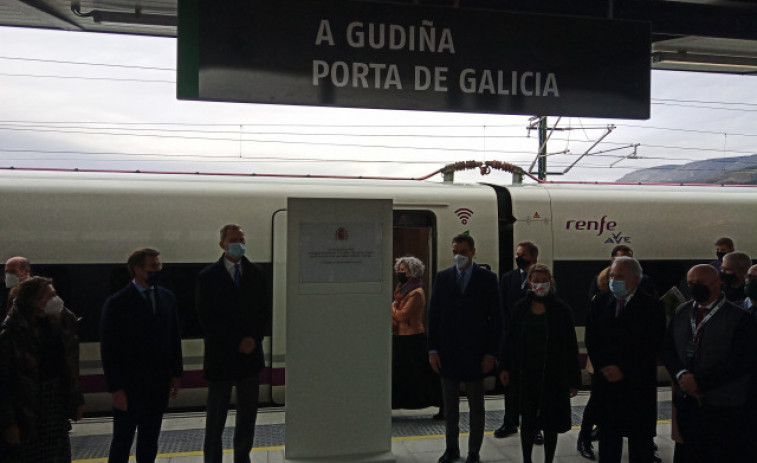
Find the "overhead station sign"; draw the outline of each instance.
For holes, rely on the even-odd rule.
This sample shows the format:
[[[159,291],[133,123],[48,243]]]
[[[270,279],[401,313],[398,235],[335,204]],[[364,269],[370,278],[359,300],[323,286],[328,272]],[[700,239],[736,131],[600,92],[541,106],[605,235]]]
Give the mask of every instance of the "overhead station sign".
[[[408,6],[357,1],[312,1],[232,2],[212,0],[180,0],[179,5],[179,27],[178,98],[220,101],[392,109],[645,119],[649,117],[650,81],[650,25],[637,22],[520,14],[479,10]]]

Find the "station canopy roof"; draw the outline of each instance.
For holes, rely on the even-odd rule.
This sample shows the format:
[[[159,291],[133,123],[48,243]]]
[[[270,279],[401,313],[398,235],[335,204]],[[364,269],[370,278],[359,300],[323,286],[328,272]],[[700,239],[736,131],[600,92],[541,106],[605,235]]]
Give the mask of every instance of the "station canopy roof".
[[[576,16],[647,21],[652,24],[652,48],[650,57],[653,69],[717,72],[757,75],[757,0],[542,0],[399,0],[385,3],[433,6],[447,6],[452,8],[493,10],[556,15],[568,18]],[[175,37],[177,32],[177,0],[0,0],[0,25],[90,32]],[[549,34],[549,31],[533,31],[533,34]]]

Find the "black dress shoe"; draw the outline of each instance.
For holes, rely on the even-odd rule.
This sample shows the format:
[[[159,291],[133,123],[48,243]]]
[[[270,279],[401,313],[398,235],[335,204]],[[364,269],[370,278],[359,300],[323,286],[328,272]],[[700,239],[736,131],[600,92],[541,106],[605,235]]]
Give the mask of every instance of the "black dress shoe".
[[[480,463],[480,458],[478,453],[469,453],[465,461],[465,463]]]
[[[534,440],[534,444],[537,445],[543,445],[544,443],[544,439],[543,434],[541,430],[538,430]]]
[[[504,438],[517,433],[518,431],[517,426],[504,424],[494,431],[494,437],[499,438]]]
[[[458,461],[460,457],[459,449],[447,449],[441,457],[439,458],[438,463],[453,463]]]
[[[587,439],[579,437],[577,441],[577,449],[581,456],[590,460],[595,460],[595,453],[593,449],[593,445],[591,443],[590,439]]]

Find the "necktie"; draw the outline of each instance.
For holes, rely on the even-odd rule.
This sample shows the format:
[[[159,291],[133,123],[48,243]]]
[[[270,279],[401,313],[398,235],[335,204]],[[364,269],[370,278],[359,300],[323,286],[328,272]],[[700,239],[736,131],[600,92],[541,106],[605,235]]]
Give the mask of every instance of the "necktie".
[[[697,325],[699,325],[707,313],[708,311],[707,307],[699,306],[697,310],[696,326]]]
[[[153,312],[154,315],[155,313],[155,307],[154,290],[152,289],[146,289],[143,291],[143,295],[146,300],[150,305],[151,308]]]
[[[616,317],[618,317],[622,312],[623,311],[626,304],[626,300],[624,299],[619,299],[618,301],[617,299],[616,310]]]
[[[461,271],[461,273],[458,273],[458,281],[457,281],[459,289],[461,294],[463,293],[465,288],[464,285],[464,275]]]
[[[239,287],[241,279],[241,275],[240,264],[235,262],[234,267],[234,278],[233,276],[235,286]]]

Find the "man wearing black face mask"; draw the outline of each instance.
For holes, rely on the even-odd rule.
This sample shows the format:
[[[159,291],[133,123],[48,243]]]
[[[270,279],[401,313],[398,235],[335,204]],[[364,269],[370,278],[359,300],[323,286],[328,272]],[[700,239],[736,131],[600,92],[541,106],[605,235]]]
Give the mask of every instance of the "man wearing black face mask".
[[[725,255],[735,251],[735,247],[734,242],[731,238],[727,237],[723,237],[718,239],[715,243],[715,248],[717,259],[709,263],[711,265],[715,267],[719,271],[721,270],[721,266]]]
[[[526,296],[528,290],[527,275],[528,268],[537,262],[539,249],[535,244],[529,241],[525,241],[518,244],[516,248],[516,264],[517,268],[503,274],[500,278],[499,286],[500,292],[500,314],[504,325],[503,332],[507,332],[512,315],[512,309],[517,301]],[[509,386],[505,386],[505,413],[503,425],[493,432],[496,438],[503,438],[518,432],[518,412],[514,406],[514,402]],[[542,432],[538,432],[535,442],[538,445],[543,443]]]
[[[723,291],[729,301],[736,303],[740,303],[744,300],[746,296],[744,287],[746,275],[752,263],[751,258],[745,253],[736,251],[728,253],[724,256],[721,267],[721,277],[723,284]]]
[[[670,322],[661,357],[670,374],[675,378],[673,399],[676,409],[678,426],[684,441],[684,462],[741,462],[750,461],[745,451],[748,441],[745,430],[746,419],[745,406],[747,402],[750,377],[755,350],[755,329],[747,312],[727,300],[721,290],[721,282],[717,271],[712,265],[703,264],[694,266],[686,276],[693,299],[679,306]]]
[[[109,463],[127,463],[137,429],[136,459],[140,462],[155,461],[162,418],[170,397],[177,395],[183,370],[181,344],[176,301],[172,292],[157,285],[162,267],[157,249],[142,248],[134,251],[128,259],[127,264],[133,279],[127,286],[107,299],[102,310],[100,333],[102,362],[108,391],[112,394],[113,410],[113,436],[110,449]]]

